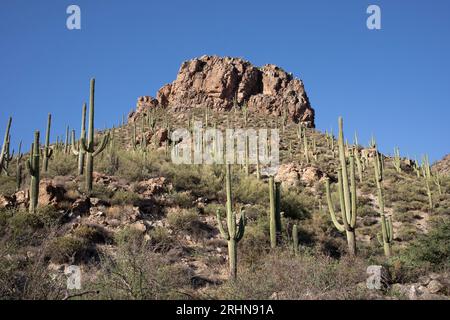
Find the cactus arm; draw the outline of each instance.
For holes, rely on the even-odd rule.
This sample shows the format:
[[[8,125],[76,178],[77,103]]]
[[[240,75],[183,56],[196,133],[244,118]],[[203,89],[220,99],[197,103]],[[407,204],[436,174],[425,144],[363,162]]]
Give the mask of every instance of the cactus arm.
[[[75,155],[79,155],[80,151],[78,150],[77,149],[75,142],[75,130],[72,130],[72,136],[71,143],[72,141],[71,147],[72,153]]]
[[[28,171],[31,176],[34,175],[34,172],[31,165],[30,160],[26,160],[25,162],[27,171]]]
[[[3,166],[4,159],[6,155],[7,151],[7,147],[8,143],[10,129],[12,121],[12,117],[10,117],[8,121],[4,137],[4,141],[2,147],[0,157],[0,164]]]
[[[349,222],[350,228],[354,228],[356,224],[357,209],[357,205],[356,198],[357,198],[356,193],[355,169],[355,164],[354,157],[350,155],[350,170],[351,190],[351,217]]]
[[[342,172],[342,181],[343,191],[345,206],[345,213],[348,220],[347,221],[348,223],[351,219],[351,205],[349,185],[348,181],[347,164],[345,154],[344,132],[343,131],[343,120],[340,116],[338,121],[339,129],[339,135],[338,142],[339,152],[339,156]]]
[[[332,202],[331,198],[330,187],[329,179],[328,177],[325,181],[326,192],[326,196],[329,209],[329,212],[333,223],[338,230],[338,231],[343,232],[345,231],[345,229],[344,225],[340,224],[337,219],[336,216],[334,208]]]
[[[94,158],[96,156],[103,151],[106,147],[109,141],[110,137],[109,133],[105,135],[104,135],[100,144],[97,148],[97,149],[93,154]]]
[[[342,219],[344,227],[345,230],[349,230],[349,223],[347,219],[346,210],[346,206],[344,198],[343,186],[342,175],[342,170],[340,169],[338,169],[338,190],[340,205]]]
[[[218,225],[218,226],[220,233],[225,240],[229,241],[230,239],[230,235],[225,230],[223,226],[223,225],[220,214],[220,210],[218,209],[217,208],[216,214]]]
[[[81,150],[85,153],[88,153],[89,151],[89,149],[87,145],[86,144],[86,138],[81,138],[79,142],[80,142],[80,146]]]
[[[238,230],[236,236],[236,241],[239,242],[243,237],[245,230],[245,211],[241,211],[238,227]]]

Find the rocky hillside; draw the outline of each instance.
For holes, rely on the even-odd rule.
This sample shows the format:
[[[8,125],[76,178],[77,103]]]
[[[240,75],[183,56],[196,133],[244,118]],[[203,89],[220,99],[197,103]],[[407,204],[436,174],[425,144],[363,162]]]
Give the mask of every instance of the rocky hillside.
[[[450,154],[447,154],[444,158],[438,161],[433,165],[433,169],[441,173],[441,174],[448,175],[450,174]]]
[[[138,98],[137,110],[130,115],[131,120],[155,107],[170,108],[175,111],[182,112],[192,108],[208,108],[216,110],[230,110],[233,106],[246,104],[251,111],[270,115],[282,116],[285,112],[291,120],[297,123],[299,122],[308,127],[314,127],[314,110],[311,106],[302,81],[274,65],[266,65],[261,68],[253,66],[250,62],[237,58],[210,56],[202,56],[202,57],[187,61],[182,64],[175,81],[162,87],[157,93],[156,98],[145,96]]]
[[[444,174],[437,180],[426,163],[418,164],[399,155],[392,158],[377,153],[375,140],[369,147],[356,144],[340,145],[334,136],[314,130],[314,115],[301,82],[275,66],[256,68],[241,59],[212,57],[203,57],[183,63],[176,80],[159,91],[156,99],[148,97],[139,98],[137,110],[119,127],[97,132],[92,145],[83,147],[93,156],[93,172],[79,164],[83,141],[75,140],[72,146],[54,142],[33,155],[41,164],[39,177],[24,164],[31,158],[29,154],[12,157],[5,146],[3,172],[0,176],[0,299],[60,299],[72,297],[98,299],[447,299],[450,294],[450,178]],[[170,138],[170,128],[191,128],[192,120],[200,120],[221,130],[231,127],[278,128],[280,132],[280,166],[273,182],[270,176],[258,175],[258,165],[233,165],[228,172],[223,165],[176,165],[170,159],[175,144]],[[331,219],[328,199],[335,209],[338,222],[342,220],[339,169],[342,168],[341,154],[349,168],[348,181],[357,190],[350,195],[356,211],[353,230],[355,235],[356,255],[351,255],[346,232],[340,232]],[[237,281],[230,281],[228,244],[217,223],[222,220],[226,230],[231,219],[225,219],[227,198],[226,185],[230,185],[234,211],[238,217],[245,210],[245,227],[237,245]],[[367,267],[374,264],[383,267],[387,274],[381,289],[369,290],[365,284]],[[83,276],[82,291],[67,291],[64,272],[69,265],[80,266]],[[380,197],[380,184],[386,222],[392,222],[391,239],[383,239]],[[34,188],[39,191],[36,210],[29,210]],[[388,257],[382,245],[389,240],[391,252]],[[43,155],[48,159],[48,170],[43,166]],[[382,170],[381,182],[374,169]],[[274,211],[279,221],[268,218]],[[327,198],[327,181],[330,185]]]

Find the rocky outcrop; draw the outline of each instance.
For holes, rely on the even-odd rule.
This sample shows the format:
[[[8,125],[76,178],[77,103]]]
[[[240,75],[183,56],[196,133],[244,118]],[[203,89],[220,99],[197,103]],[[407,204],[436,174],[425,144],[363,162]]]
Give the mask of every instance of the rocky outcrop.
[[[276,180],[282,183],[282,187],[299,187],[302,183],[307,186],[312,187],[324,177],[324,173],[315,166],[301,167],[298,163],[290,162],[292,163],[283,164],[279,166],[276,176]]]
[[[65,195],[66,191],[63,186],[56,184],[51,180],[47,179],[40,180],[39,189],[39,196],[38,201],[39,205],[44,206],[57,206],[60,202],[64,200]]]
[[[438,172],[441,174],[445,175],[449,175],[450,173],[450,154],[448,154],[441,160],[436,162],[432,167],[433,170]]]
[[[295,78],[289,73],[274,65],[266,65],[261,68],[255,67],[249,62],[239,58],[211,56],[202,56],[202,57],[187,61],[182,64],[175,81],[162,87],[154,98],[147,96],[138,98],[136,111],[130,114],[129,120],[133,121],[140,115],[155,107],[172,108],[175,112],[197,107],[207,107],[219,110],[230,110],[236,102],[241,106],[246,103],[250,111],[266,114],[281,115],[285,112],[291,120],[297,123],[300,122],[309,127],[314,127],[314,111],[311,106],[302,81]]]

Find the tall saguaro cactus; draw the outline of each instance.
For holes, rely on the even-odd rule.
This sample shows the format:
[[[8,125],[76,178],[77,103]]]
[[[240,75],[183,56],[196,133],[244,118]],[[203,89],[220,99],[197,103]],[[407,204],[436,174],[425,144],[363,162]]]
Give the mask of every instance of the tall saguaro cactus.
[[[8,156],[9,150],[8,143],[9,145],[10,130],[12,121],[12,117],[10,117],[8,121],[4,137],[4,139],[1,151],[0,158],[0,173],[2,170],[6,170],[6,165],[5,163]]]
[[[401,161],[400,152],[398,147],[394,148],[394,153],[393,164],[395,168],[398,173],[401,173],[402,169],[401,168]]]
[[[281,191],[280,186],[282,185],[278,182],[274,182],[274,177],[270,175],[269,180],[269,196],[270,214],[269,218],[270,228],[270,236],[271,248],[275,248],[277,245],[277,237],[281,230],[281,218],[280,209]]]
[[[270,228],[270,236],[271,248],[275,248],[277,244],[276,233],[276,203],[275,205],[276,200],[274,190],[274,177],[270,175],[269,180],[269,194],[270,214],[269,218]]]
[[[81,147],[81,140],[86,138],[86,112],[87,106],[86,108],[86,103],[84,103],[82,109],[82,116],[81,125],[80,138],[78,147],[76,146],[75,141],[75,132],[76,131],[72,130],[72,153],[77,156],[78,156],[78,174],[83,176],[84,170],[85,156],[86,154]]]
[[[40,136],[40,131],[35,132],[34,142],[31,149],[30,154],[30,158],[26,163],[27,169],[31,177],[30,181],[30,185],[29,198],[30,198],[29,211],[31,213],[35,213],[38,203],[39,190],[40,172],[40,141],[39,143]]]
[[[297,225],[296,223],[293,227],[292,231],[293,247],[294,255],[297,255],[299,251],[299,246],[298,229]]]
[[[22,147],[22,141],[20,141],[16,158],[16,191],[19,191],[22,184],[22,175],[23,169],[21,161],[22,161],[23,156],[21,151]]]
[[[237,244],[243,237],[245,230],[245,212],[241,210],[239,221],[237,224],[236,219],[236,213],[237,212],[233,211],[231,190],[231,165],[226,163],[226,193],[227,199],[226,206],[227,224],[228,228],[225,230],[221,220],[220,214],[220,210],[217,210],[217,214],[218,226],[221,234],[228,243],[229,265],[230,275],[231,279],[235,280],[237,275]]]
[[[50,140],[51,120],[51,114],[49,113],[48,115],[47,128],[46,132],[45,143],[43,151],[43,168],[44,172],[47,172],[48,170],[48,163],[53,153],[53,149],[50,148]]]
[[[95,90],[95,79],[93,78],[90,82],[90,99],[89,116],[88,139],[86,143],[86,138],[82,138],[80,141],[80,146],[81,150],[86,153],[86,168],[85,177],[86,189],[87,193],[91,193],[93,186],[93,178],[94,158],[104,150],[108,143],[109,138],[109,134],[104,135],[101,142],[99,146],[95,150],[94,143],[94,112]]]
[[[382,239],[380,239],[380,244],[382,241],[385,256],[390,258],[391,254],[391,249],[393,238],[393,229],[392,218],[389,214],[387,217],[384,211],[384,200],[382,183],[383,179],[383,172],[378,151],[376,151],[376,156],[373,161],[374,167],[375,179],[377,187],[377,191],[378,203],[380,212],[379,212],[381,220],[382,234]]]
[[[354,256],[356,253],[356,245],[355,232],[357,212],[357,206],[355,174],[355,163],[353,155],[349,155],[350,171],[350,178],[347,169],[347,160],[345,155],[345,151],[343,127],[343,122],[342,117],[339,117],[339,132],[338,143],[339,151],[340,167],[338,170],[338,189],[340,201],[340,206],[342,218],[342,225],[337,219],[331,197],[330,186],[329,179],[326,179],[326,193],[329,210],[333,223],[340,232],[346,232],[349,254]]]

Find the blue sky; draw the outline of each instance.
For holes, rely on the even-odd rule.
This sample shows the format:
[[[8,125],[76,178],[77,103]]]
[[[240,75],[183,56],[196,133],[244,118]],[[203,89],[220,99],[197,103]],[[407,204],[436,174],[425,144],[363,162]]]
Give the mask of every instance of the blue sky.
[[[450,0],[344,1],[323,0],[307,1],[215,1],[211,0],[183,1],[44,0],[40,1],[0,0],[0,133],[2,138],[8,115],[13,115],[12,139],[14,147],[21,138],[29,145],[35,129],[44,130],[48,111],[54,115],[53,138],[64,133],[66,124],[78,131],[82,102],[88,99],[90,77],[96,76],[96,126],[102,128],[116,123],[134,107],[138,96],[153,95],[164,84],[173,81],[182,61],[206,54],[212,54],[242,57],[257,65],[275,63],[303,80],[311,102],[316,111],[316,122],[318,129],[336,128],[338,115],[344,116],[347,137],[351,139],[356,129],[361,143],[367,144],[373,132],[382,151],[392,154],[394,146],[399,146],[402,155],[417,156],[427,152],[434,161],[450,152],[450,77]],[[382,12],[382,30],[371,31],[366,28],[366,9],[371,4],[380,5]],[[66,27],[66,9],[72,3],[81,7],[82,29],[69,31]]]

